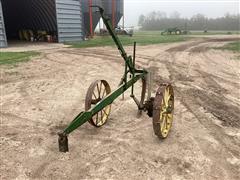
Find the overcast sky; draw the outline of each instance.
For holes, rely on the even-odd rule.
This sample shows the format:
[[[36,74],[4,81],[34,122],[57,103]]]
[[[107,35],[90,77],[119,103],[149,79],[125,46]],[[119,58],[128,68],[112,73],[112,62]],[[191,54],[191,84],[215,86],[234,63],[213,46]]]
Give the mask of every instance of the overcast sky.
[[[125,21],[125,25],[128,26],[136,26],[138,22],[138,18],[140,14],[144,14],[145,15],[152,11],[163,11],[167,13],[168,15],[175,11],[178,11],[181,15],[181,17],[190,17],[195,14],[200,13],[206,15],[204,16],[213,17],[220,17],[227,13],[228,12],[232,14],[236,14],[239,13],[239,0],[124,0]]]

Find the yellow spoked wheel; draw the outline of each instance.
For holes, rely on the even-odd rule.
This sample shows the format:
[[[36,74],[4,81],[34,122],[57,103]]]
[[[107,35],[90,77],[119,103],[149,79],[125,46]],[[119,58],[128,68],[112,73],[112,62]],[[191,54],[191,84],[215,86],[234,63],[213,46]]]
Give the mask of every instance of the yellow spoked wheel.
[[[103,80],[97,80],[91,84],[87,92],[86,98],[85,101],[85,109],[86,111],[90,109],[91,107],[95,105],[111,93],[111,90],[109,85],[107,81]],[[89,121],[90,124],[96,127],[100,127],[106,123],[110,114],[111,110],[111,105],[108,105],[94,115]]]
[[[157,90],[153,105],[153,127],[155,134],[156,135],[160,138],[163,139],[167,137],[172,126],[173,117],[174,105],[174,94],[172,86],[169,84],[161,84]]]

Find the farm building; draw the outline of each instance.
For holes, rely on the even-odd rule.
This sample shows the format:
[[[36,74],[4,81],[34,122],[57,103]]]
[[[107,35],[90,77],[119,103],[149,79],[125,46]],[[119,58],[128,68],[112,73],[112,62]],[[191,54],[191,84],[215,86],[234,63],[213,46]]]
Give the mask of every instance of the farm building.
[[[106,9],[106,14],[108,15],[115,27],[123,15],[123,0],[0,0],[0,47],[7,47],[9,42],[18,40],[27,41],[37,41],[60,42],[67,42],[80,41],[84,39],[84,37],[92,35],[100,19],[99,14],[95,13],[95,9],[88,7],[91,5],[98,5]]]

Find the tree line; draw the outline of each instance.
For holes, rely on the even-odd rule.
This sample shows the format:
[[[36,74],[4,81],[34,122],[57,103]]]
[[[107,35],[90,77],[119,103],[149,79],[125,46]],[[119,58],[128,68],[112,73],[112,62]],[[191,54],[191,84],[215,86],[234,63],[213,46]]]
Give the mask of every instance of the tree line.
[[[169,16],[164,12],[157,11],[153,11],[147,15],[140,15],[139,18],[138,25],[142,27],[140,28],[143,30],[163,30],[169,28],[177,27],[183,30],[214,30],[239,31],[240,29],[240,14],[232,14],[226,13],[223,17],[213,18],[209,18],[205,16],[202,14],[198,14],[194,15],[190,18],[182,18],[180,17],[180,13],[176,12],[174,12]]]

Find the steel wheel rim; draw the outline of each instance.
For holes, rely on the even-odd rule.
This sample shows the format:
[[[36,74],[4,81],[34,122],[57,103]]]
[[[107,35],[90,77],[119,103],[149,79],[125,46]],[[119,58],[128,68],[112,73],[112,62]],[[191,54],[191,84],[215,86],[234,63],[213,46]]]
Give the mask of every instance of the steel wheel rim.
[[[91,84],[88,90],[85,101],[85,109],[86,111],[90,109],[93,105],[95,105],[100,102],[100,101],[111,93],[111,90],[109,84],[104,80],[97,80]],[[92,117],[89,121],[89,123],[93,125],[93,126],[100,127],[106,123],[110,114],[111,110],[111,105],[108,105],[102,109],[98,112],[92,116]]]
[[[168,108],[171,107],[172,107],[172,95],[170,93],[170,88],[168,85],[165,89],[165,91],[162,100],[160,108],[160,116],[159,118],[160,122],[160,126],[161,132],[163,137],[167,137],[168,134],[172,125],[173,116],[172,112],[168,112]]]
[[[174,103],[174,94],[172,86],[169,84],[162,84],[157,91],[156,96],[154,101],[153,118],[153,128],[156,135],[160,138],[165,138],[167,137],[172,126],[173,119]]]

